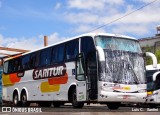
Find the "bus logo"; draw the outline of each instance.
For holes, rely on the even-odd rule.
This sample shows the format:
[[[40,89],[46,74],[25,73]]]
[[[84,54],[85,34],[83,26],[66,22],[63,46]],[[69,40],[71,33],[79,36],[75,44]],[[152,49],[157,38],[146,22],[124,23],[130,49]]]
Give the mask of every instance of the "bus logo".
[[[53,66],[45,68],[35,69],[33,72],[33,79],[35,80],[48,78],[57,77],[64,76],[66,72],[66,66],[64,63],[63,65]]]

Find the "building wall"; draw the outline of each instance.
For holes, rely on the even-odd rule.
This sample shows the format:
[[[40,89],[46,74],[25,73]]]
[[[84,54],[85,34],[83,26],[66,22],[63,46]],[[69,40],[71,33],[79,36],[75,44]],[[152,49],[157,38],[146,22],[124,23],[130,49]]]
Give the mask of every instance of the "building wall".
[[[140,45],[143,51],[144,52],[145,52],[147,47],[151,49],[151,53],[152,51],[153,53],[157,50],[160,50],[160,35],[158,35],[153,37],[147,38],[145,38],[139,39]]]

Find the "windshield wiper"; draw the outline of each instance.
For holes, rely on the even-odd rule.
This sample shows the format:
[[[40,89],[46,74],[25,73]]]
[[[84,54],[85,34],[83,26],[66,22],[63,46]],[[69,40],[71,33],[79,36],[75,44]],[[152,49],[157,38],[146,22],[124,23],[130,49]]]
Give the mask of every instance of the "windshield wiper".
[[[129,64],[134,75],[134,79],[136,84],[139,84],[140,83],[140,79],[139,81],[138,77],[135,72],[132,66],[129,61],[127,61]]]

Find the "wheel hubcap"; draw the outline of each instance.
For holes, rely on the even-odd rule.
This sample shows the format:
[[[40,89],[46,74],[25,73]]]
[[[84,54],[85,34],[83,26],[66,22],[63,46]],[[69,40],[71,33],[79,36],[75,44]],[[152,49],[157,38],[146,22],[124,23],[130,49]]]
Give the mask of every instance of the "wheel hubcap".
[[[16,105],[18,101],[18,97],[16,95],[14,98],[14,104]]]
[[[25,103],[26,99],[24,95],[22,98],[22,102]]]

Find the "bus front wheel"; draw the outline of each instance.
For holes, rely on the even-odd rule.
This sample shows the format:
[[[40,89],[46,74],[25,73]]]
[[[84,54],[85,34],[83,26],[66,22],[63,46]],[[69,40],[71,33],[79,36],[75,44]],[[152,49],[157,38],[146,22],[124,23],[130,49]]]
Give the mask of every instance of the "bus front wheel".
[[[107,105],[110,110],[117,110],[120,106],[121,103],[119,102],[107,102]]]
[[[83,102],[77,102],[77,99],[76,90],[75,88],[72,92],[71,98],[72,106],[75,108],[81,108],[85,105],[84,104]]]

